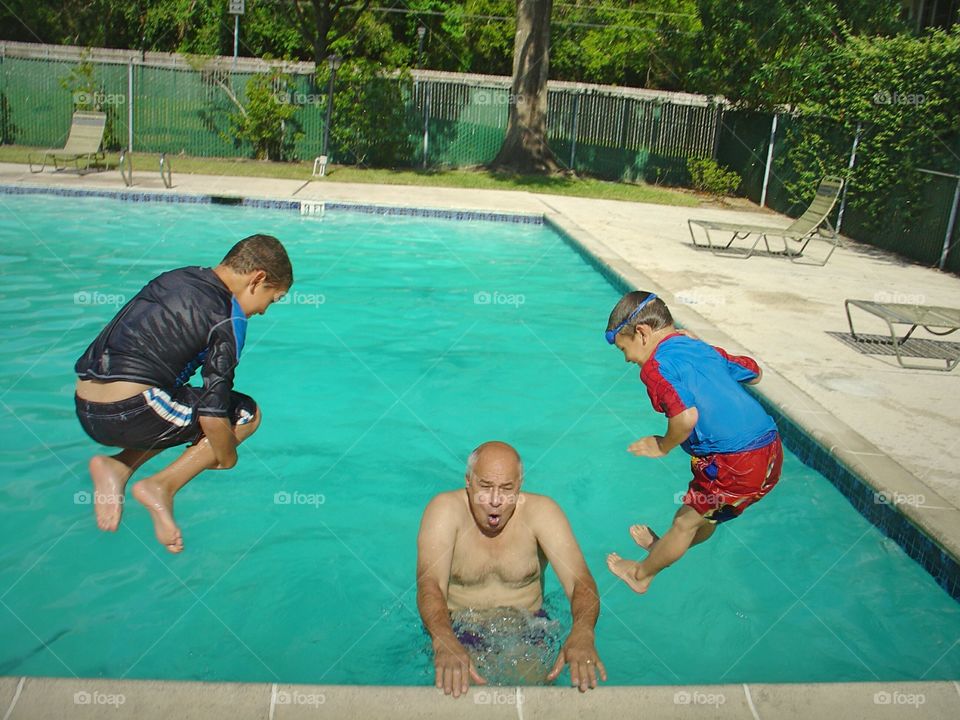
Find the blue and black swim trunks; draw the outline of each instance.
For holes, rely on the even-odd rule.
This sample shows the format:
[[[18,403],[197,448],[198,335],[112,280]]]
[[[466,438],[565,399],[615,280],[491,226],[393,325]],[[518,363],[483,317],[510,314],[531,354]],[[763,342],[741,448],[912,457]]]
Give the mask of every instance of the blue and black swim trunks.
[[[173,390],[152,388],[125,400],[105,403],[93,402],[75,396],[76,412],[82,427],[93,440],[103,445],[138,450],[162,449],[198,441],[202,436],[197,409],[202,403],[203,388],[185,385]],[[250,422],[256,414],[257,406],[250,396],[230,390],[228,417],[232,425],[241,425]]]

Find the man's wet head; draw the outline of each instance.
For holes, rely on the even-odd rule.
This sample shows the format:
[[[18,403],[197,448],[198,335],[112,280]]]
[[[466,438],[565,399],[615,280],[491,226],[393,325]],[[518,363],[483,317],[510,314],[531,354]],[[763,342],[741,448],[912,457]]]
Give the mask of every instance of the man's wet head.
[[[504,442],[492,441],[481,445],[472,452],[468,459],[465,478],[468,500],[471,512],[481,532],[489,536],[498,535],[510,520],[520,499],[520,488],[523,478],[523,466],[520,456],[514,448]]]

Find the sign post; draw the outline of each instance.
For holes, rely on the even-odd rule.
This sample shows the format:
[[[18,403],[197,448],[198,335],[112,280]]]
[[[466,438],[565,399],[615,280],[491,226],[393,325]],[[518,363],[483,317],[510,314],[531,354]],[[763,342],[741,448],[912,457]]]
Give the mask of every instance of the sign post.
[[[233,70],[236,70],[238,54],[239,22],[239,17],[245,13],[245,0],[228,0],[228,13],[234,15],[235,20],[234,37]]]

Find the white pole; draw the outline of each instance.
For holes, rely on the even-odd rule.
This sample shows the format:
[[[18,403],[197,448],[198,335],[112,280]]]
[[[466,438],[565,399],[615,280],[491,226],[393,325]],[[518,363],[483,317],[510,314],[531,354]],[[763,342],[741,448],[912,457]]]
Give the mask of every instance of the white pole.
[[[578,91],[574,96],[574,106],[572,115],[571,144],[569,168],[572,172],[574,169],[574,164],[578,129],[578,125],[580,106],[580,94]]]
[[[423,168],[426,168],[428,163],[429,135],[429,122],[431,101],[432,89],[432,81],[427,80],[424,104],[423,146]]]
[[[237,66],[238,50],[239,22],[239,14],[235,14],[234,48],[233,66],[234,72]]]
[[[958,205],[960,205],[960,174],[954,174],[921,168],[917,168],[919,172],[956,179],[957,183],[953,199],[950,215],[948,221],[941,254],[938,266],[943,271],[952,243],[952,231],[958,215]]]
[[[847,177],[844,183],[840,207],[838,213],[836,229],[838,235],[841,230],[850,178],[855,164],[856,156],[857,151],[862,129],[862,124],[858,122],[849,160]]]
[[[127,99],[128,109],[128,152],[133,152],[133,144],[134,130],[133,126],[134,106],[133,83],[133,62],[131,58],[128,65],[128,95]]]
[[[957,217],[958,209],[958,204],[960,204],[960,179],[958,179],[953,199],[952,208],[948,222],[942,251],[939,263],[939,269],[943,270],[945,266],[951,245],[952,231]]]
[[[775,137],[778,121],[778,114],[774,114],[771,126],[770,140],[768,150],[760,203],[761,208],[765,206],[767,192],[773,157]]]

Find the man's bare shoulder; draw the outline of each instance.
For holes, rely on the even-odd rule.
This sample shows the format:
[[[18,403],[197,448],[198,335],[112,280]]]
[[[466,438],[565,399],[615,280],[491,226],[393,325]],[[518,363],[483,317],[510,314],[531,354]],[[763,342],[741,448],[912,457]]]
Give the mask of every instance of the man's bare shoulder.
[[[432,498],[426,506],[425,513],[446,515],[462,513],[465,507],[465,502],[464,491],[461,489],[439,493]]]
[[[529,518],[538,518],[549,519],[564,514],[558,503],[546,495],[532,493],[522,492],[519,497],[519,501],[523,506],[524,515]]]

